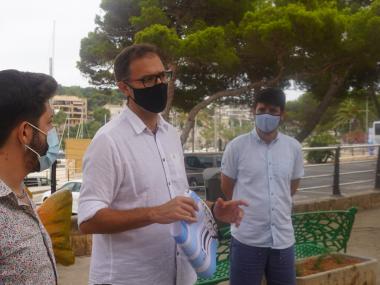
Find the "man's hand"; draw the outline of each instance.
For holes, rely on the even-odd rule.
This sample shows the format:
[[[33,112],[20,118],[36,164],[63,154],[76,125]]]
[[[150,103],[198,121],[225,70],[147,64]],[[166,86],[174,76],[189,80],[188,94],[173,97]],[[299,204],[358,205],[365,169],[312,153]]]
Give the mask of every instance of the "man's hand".
[[[247,202],[243,200],[237,200],[225,201],[221,198],[220,199],[219,197],[215,203],[213,211],[215,218],[222,222],[235,224],[238,228],[244,215],[244,211],[242,210],[240,206],[248,206]]]
[[[196,211],[198,211],[198,208],[196,204],[193,199],[187,197],[179,196],[162,205],[155,207],[151,208],[149,214],[151,218],[154,223],[165,224],[169,224],[180,220],[184,220],[188,222],[196,222]]]

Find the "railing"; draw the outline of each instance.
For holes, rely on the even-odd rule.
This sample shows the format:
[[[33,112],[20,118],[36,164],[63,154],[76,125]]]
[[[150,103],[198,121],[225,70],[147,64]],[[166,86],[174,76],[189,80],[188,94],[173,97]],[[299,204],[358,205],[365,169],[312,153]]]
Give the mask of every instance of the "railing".
[[[374,144],[370,145],[344,145],[325,147],[303,147],[304,155],[311,151],[324,151],[328,150],[334,152],[334,157],[327,163],[313,164],[305,163],[305,170],[316,168],[320,168],[324,170],[330,168],[327,172],[314,174],[315,175],[307,175],[302,178],[300,191],[308,191],[332,188],[332,195],[339,196],[341,195],[341,187],[350,185],[374,183],[374,188],[380,190],[380,144]],[[57,167],[57,177],[61,182],[66,180],[68,181],[81,175],[80,169],[69,167],[63,168]],[[350,170],[342,171],[342,166],[358,165],[367,163],[370,162],[376,163],[375,169],[368,169]],[[368,156],[367,159],[350,161],[350,157],[357,158],[357,155],[364,155],[367,148],[378,149],[378,155]],[[369,179],[358,179],[355,181],[343,182],[341,177],[347,177],[360,174],[365,175],[373,172],[373,178]],[[325,180],[330,177],[332,181],[325,182],[304,187],[304,184],[309,181],[321,179]],[[189,185],[192,190],[204,191],[204,185],[198,185],[194,186]],[[200,169],[198,172],[187,173],[188,177],[196,175],[203,176],[203,169]],[[197,153],[192,153],[193,155],[197,155]]]
[[[333,178],[332,184],[319,185],[307,187],[302,187],[298,190],[303,191],[324,188],[332,188],[332,195],[337,196],[341,196],[341,186],[345,186],[350,185],[368,183],[374,181],[374,189],[380,189],[380,144],[372,144],[370,145],[364,144],[362,145],[341,145],[330,147],[309,147],[303,148],[303,152],[316,151],[324,151],[329,150],[334,152],[334,158],[332,163],[320,164],[306,164],[305,168],[311,167],[332,166],[334,167],[333,173],[326,173],[318,175],[311,175],[303,177],[303,181],[310,179],[317,179],[329,177]],[[377,159],[370,159],[354,161],[341,162],[342,154],[343,151],[349,151],[353,155],[355,149],[361,149],[363,154],[365,153],[365,149],[370,148],[374,149],[378,147],[378,152]],[[341,165],[348,164],[358,164],[372,162],[370,161],[376,162],[376,169],[371,169],[351,171],[341,172]],[[374,178],[354,181],[344,183],[340,182],[342,176],[345,176],[359,174],[364,174],[366,173],[374,173]]]
[[[352,185],[367,184],[371,183],[375,188],[380,190],[380,160],[379,155],[375,156],[375,149],[379,149],[377,153],[380,153],[380,144],[376,144],[366,145],[343,145],[324,147],[304,147],[303,150],[306,158],[307,153],[311,151],[331,151],[335,155],[326,163],[310,164],[305,161],[305,175],[302,179],[301,184],[300,191],[305,191],[314,192],[311,190],[317,190],[316,193],[322,193],[321,189],[331,189],[332,195],[341,196],[341,187],[348,187]],[[204,191],[204,185],[190,186],[192,190]],[[203,174],[202,169],[199,172],[187,173],[189,177]],[[370,164],[371,169],[362,169],[366,164]],[[372,173],[374,176],[364,178],[362,177]],[[307,172],[317,172],[316,174],[308,175]],[[372,155],[369,154],[368,148],[372,149]],[[303,186],[303,184],[314,184],[309,186]],[[331,181],[326,181],[326,178],[331,178]],[[197,156],[197,153],[192,154]],[[323,182],[317,182],[319,180]]]

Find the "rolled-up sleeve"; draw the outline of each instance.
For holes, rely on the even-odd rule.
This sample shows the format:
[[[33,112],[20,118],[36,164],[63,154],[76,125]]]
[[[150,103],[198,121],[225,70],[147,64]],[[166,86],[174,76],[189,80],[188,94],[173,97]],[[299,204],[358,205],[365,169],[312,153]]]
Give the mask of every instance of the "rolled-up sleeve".
[[[237,159],[238,159],[237,154],[234,153],[234,142],[230,142],[227,146],[223,154],[223,156],[221,166],[221,172],[225,175],[231,178],[236,180],[238,172]]]
[[[298,144],[297,147],[296,155],[291,179],[294,180],[302,178],[304,175],[304,160],[303,155],[302,146]]]
[[[79,225],[85,221],[91,219],[100,209],[109,208],[116,193],[119,187],[121,174],[120,175],[121,167],[120,158],[118,157],[116,147],[112,139],[105,134],[101,134],[93,139],[84,157],[83,164],[83,181],[80,193],[78,209],[78,223]]]

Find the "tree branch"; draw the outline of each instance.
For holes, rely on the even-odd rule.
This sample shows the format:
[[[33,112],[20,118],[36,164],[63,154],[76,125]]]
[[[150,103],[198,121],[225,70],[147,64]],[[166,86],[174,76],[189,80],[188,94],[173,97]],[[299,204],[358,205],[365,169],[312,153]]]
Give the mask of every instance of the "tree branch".
[[[275,78],[271,80],[267,81],[266,80],[262,80],[255,82],[243,87],[229,90],[225,90],[217,92],[209,96],[201,102],[199,103],[191,109],[188,115],[187,120],[182,132],[181,137],[181,142],[183,146],[186,142],[188,137],[191,130],[194,126],[195,118],[199,112],[201,110],[213,102],[220,98],[225,97],[229,97],[238,96],[245,92],[262,88],[264,86],[273,86],[277,85],[280,80],[283,76],[285,68],[281,58],[277,61],[279,62],[280,70]]]
[[[344,83],[352,66],[352,64],[346,71],[343,75],[339,75],[335,73],[332,74],[329,87],[324,96],[318,107],[313,114],[310,114],[309,119],[306,124],[302,131],[296,136],[296,139],[301,142],[311,134],[320,121],[323,115],[330,105],[332,100],[339,92],[344,84]]]

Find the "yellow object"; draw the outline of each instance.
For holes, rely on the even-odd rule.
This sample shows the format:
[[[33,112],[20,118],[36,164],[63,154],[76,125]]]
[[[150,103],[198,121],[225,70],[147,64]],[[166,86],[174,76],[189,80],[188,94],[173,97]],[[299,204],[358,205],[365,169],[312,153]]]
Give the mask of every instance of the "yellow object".
[[[75,173],[81,173],[82,171],[82,165],[83,157],[87,149],[91,142],[91,140],[89,139],[66,139],[65,142],[65,151],[66,159],[75,161]]]
[[[38,209],[37,212],[52,241],[53,249],[56,260],[56,262],[66,266],[74,264],[75,258],[70,242],[71,226],[72,204],[72,195],[70,191],[66,190],[61,190],[51,195],[47,200],[46,199]]]
[[[33,198],[33,194],[26,186],[25,189],[24,189],[28,195],[31,200]]]

